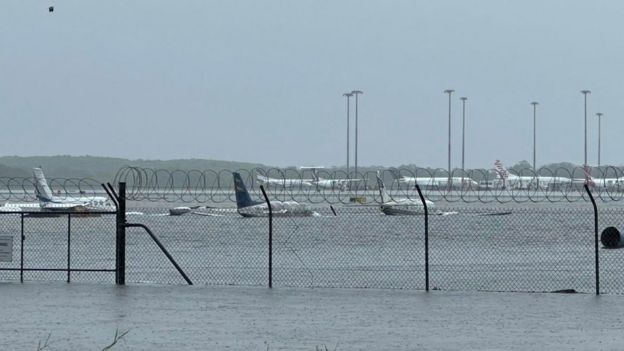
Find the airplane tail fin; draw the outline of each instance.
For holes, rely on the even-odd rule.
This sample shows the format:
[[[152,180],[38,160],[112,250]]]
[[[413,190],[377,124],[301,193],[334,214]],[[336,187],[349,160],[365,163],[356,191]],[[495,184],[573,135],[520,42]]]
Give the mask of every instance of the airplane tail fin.
[[[53,194],[46,180],[43,172],[41,168],[33,168],[33,173],[35,180],[35,192],[36,196],[40,201],[45,202],[51,202],[53,199]]]
[[[383,203],[385,203],[391,201],[391,199],[387,193],[385,189],[385,185],[378,172],[376,177],[377,179],[378,186],[382,202]]]
[[[585,184],[586,184],[591,187],[595,187],[596,185],[594,180],[592,176],[591,175],[591,168],[587,165],[585,165],[584,168]]]
[[[504,180],[508,178],[509,173],[507,169],[505,167],[500,160],[496,160],[495,163],[495,170],[499,177],[499,178]]]
[[[233,176],[235,189],[235,194],[236,198],[237,208],[242,208],[258,204],[252,200],[248,192],[240,174],[237,172],[233,172]]]
[[[314,181],[318,182],[320,179],[319,177],[316,169],[312,169],[312,176]]]

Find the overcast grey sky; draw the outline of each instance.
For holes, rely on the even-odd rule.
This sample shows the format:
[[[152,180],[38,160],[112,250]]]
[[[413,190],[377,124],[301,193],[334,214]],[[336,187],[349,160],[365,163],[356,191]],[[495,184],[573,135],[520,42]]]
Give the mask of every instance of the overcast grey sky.
[[[604,112],[602,163],[623,164],[619,138],[624,130],[624,88],[621,83],[624,63],[624,1],[438,1],[124,1],[8,0],[0,8],[0,155],[93,155],[138,158],[202,158],[259,162],[272,165],[345,165],[346,101],[342,94],[353,89],[364,90],[359,106],[359,165],[386,165],[413,164],[446,168],[447,156],[448,99],[443,89],[453,88],[453,166],[460,166],[461,142],[461,96],[467,96],[466,159],[467,167],[491,167],[497,157],[509,164],[532,159],[532,100],[538,100],[538,165],[559,161],[583,162],[583,99],[578,90],[589,89],[589,164],[597,162],[597,111]],[[47,6],[55,5],[54,13],[48,13]]]

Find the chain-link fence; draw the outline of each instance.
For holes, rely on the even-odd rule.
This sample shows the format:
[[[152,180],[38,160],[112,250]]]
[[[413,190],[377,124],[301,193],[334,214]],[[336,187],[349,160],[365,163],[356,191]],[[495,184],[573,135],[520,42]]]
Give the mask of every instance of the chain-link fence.
[[[331,208],[316,207],[311,217],[277,217],[273,219],[273,285],[278,286],[325,287],[424,288],[422,217],[385,217],[378,207],[367,206]],[[234,211],[229,212],[207,209],[196,210],[182,216],[169,216],[163,209],[148,208],[138,210],[127,217],[130,222],[140,222],[150,227],[195,284],[268,285],[268,260],[269,251],[268,218],[244,218]],[[184,281],[147,235],[139,230],[127,230],[127,282],[179,283]]]
[[[624,249],[622,248],[624,241],[617,233],[617,240],[608,240],[613,238],[606,235],[609,227],[613,227],[621,231],[624,229],[624,209],[620,208],[599,209],[599,228],[602,244],[607,244],[607,246],[601,244],[600,255],[600,291],[604,293],[611,293],[624,294]]]
[[[151,229],[185,272],[195,284],[246,285],[267,285],[268,248],[267,231],[267,218],[243,218],[233,211],[203,211],[199,210],[180,216],[170,216],[167,208],[142,208],[132,210],[127,217],[128,222],[142,223]],[[165,257],[163,253],[145,231],[138,228],[127,229],[126,240],[126,281],[130,283],[150,282],[159,283],[185,283],[182,277]]]
[[[571,289],[583,292],[593,292],[595,288],[594,214],[591,208],[573,207],[502,207],[476,208],[470,207],[438,208],[429,217],[429,272],[431,289],[446,290],[527,291],[551,291]],[[375,206],[316,207],[313,217],[273,217],[272,277],[274,286],[425,289],[425,275],[424,216],[386,216]],[[129,216],[129,221],[141,221],[153,230],[195,284],[268,285],[269,249],[268,218],[243,218],[234,211],[225,212],[213,209],[198,209],[182,216],[168,216],[165,209],[149,208]],[[185,283],[181,277],[144,232],[128,231],[128,282]],[[600,248],[603,292],[624,293],[624,281],[618,274],[624,266],[624,251]],[[619,227],[624,211],[612,209],[601,214],[601,230],[610,225]]]
[[[450,290],[536,291],[551,291],[571,289],[586,292],[593,292],[595,283],[594,216],[591,208],[516,208],[512,209],[490,208],[444,209],[453,215],[445,216],[431,216],[430,221],[430,233],[431,285],[433,289]]]
[[[0,242],[3,250],[0,261],[0,279],[29,281],[38,280],[54,280],[106,282],[114,282],[115,260],[115,214],[48,213],[26,212],[22,213],[0,213]]]
[[[429,266],[429,285],[432,290],[551,291],[570,289],[582,292],[593,292],[595,288],[595,247],[594,214],[591,206],[503,206],[480,208],[469,205],[454,207],[439,204],[428,216]],[[272,286],[425,289],[425,218],[423,214],[404,216],[386,216],[378,206],[357,205],[347,206],[316,206],[310,217],[274,217],[272,236]],[[194,284],[267,286],[269,281],[269,217],[243,218],[232,208],[194,208],[182,215],[171,216],[168,207],[154,206],[147,208],[132,207],[126,214],[128,223],[140,223],[149,227]],[[62,280],[114,282],[116,217],[110,214],[87,218],[76,213],[48,217],[0,213],[0,245],[8,236],[12,238],[12,260],[0,261],[0,280]],[[138,228],[126,228],[126,283],[184,284],[185,280],[146,232]],[[599,250],[600,257],[601,291],[607,293],[624,293],[624,250],[606,248],[601,244]],[[622,229],[624,210],[616,207],[599,210],[599,232],[610,226]]]

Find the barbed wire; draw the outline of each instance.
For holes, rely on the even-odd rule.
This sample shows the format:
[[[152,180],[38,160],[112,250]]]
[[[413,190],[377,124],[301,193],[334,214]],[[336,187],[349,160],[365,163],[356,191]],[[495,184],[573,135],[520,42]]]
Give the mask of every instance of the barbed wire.
[[[60,199],[83,197],[92,197],[102,192],[101,184],[92,178],[52,178],[47,180],[50,187],[53,191],[53,195]],[[37,200],[35,192],[35,182],[33,178],[17,177],[0,177],[0,201],[9,201],[32,202]]]
[[[259,186],[263,185],[273,199],[284,201],[295,201],[311,203],[347,204],[356,202],[381,203],[376,179],[378,174],[391,197],[419,200],[414,184],[418,183],[427,199],[434,201],[477,203],[575,202],[588,200],[583,186],[588,179],[595,197],[603,201],[621,201],[624,197],[624,170],[611,166],[588,170],[589,178],[583,168],[542,168],[534,172],[531,168],[508,171],[482,170],[455,171],[450,174],[442,169],[425,169],[393,168],[367,171],[358,173],[327,169],[262,168],[238,170],[252,196],[261,200]],[[138,201],[197,203],[212,203],[217,204],[235,201],[232,170],[168,170],[126,166],[119,169],[112,183],[126,182],[128,199]],[[103,193],[99,182],[89,178],[55,178],[49,180],[50,187],[56,196],[69,198],[79,196],[88,197]],[[0,201],[36,201],[33,178],[16,178],[0,177]]]

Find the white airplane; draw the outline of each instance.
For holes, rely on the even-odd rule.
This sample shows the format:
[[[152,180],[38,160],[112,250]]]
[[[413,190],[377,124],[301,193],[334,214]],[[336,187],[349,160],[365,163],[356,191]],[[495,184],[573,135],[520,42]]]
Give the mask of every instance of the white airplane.
[[[424,207],[421,201],[404,198],[400,199],[392,199],[387,193],[383,182],[378,173],[377,177],[377,181],[382,202],[381,205],[381,211],[387,215],[415,215],[424,213]],[[435,209],[435,204],[429,200],[425,200],[428,210],[433,212]]]
[[[495,165],[495,170],[499,177],[503,182],[503,187],[508,186],[517,189],[526,189],[535,188],[544,190],[550,187],[561,186],[573,184],[573,180],[567,177],[557,176],[520,176],[512,174],[506,169],[500,160],[496,160]]]
[[[450,181],[450,186],[453,188],[457,188],[464,189],[469,188],[478,189],[478,183],[472,179],[468,177],[416,177],[400,176],[396,175],[399,183],[405,184],[409,187],[413,187],[417,184],[422,187],[433,188],[446,189],[449,185],[449,179]]]
[[[312,185],[317,187],[317,189],[321,189],[338,190],[343,191],[347,190],[349,185],[354,182],[359,182],[363,180],[359,179],[349,179],[345,178],[339,179],[328,179],[322,178],[318,176],[317,169],[321,169],[326,168],[321,166],[314,166],[306,167],[308,166],[303,166],[299,168],[302,170],[308,169],[312,170],[313,178],[311,182]]]
[[[41,168],[33,168],[33,174],[35,182],[35,196],[39,202],[21,203],[13,203],[7,202],[0,208],[0,212],[13,212],[34,210],[55,211],[83,211],[87,210],[104,211],[114,211],[115,209],[106,197],[100,197],[96,196],[90,197],[65,197],[55,196],[49,186]]]
[[[528,189],[531,184],[535,182],[535,176],[520,176],[510,173],[502,163],[500,160],[496,160],[494,164],[495,164],[495,171],[499,178],[502,182],[502,188],[504,189],[508,187],[515,189]]]
[[[62,197],[53,195],[41,168],[33,168],[33,173],[35,180],[35,194],[39,202],[39,206],[42,210],[61,211],[86,210],[114,210],[114,208],[106,197],[95,196],[89,197]]]
[[[591,169],[589,166],[585,166],[583,171],[585,178],[581,179],[576,178],[572,180],[574,184],[580,185],[585,184],[593,188],[605,189],[609,189],[618,188],[624,185],[624,178],[595,178],[591,176]]]
[[[237,212],[244,217],[267,217],[269,214],[269,210],[268,205],[264,202],[257,202],[252,200],[239,173],[233,172],[234,183],[237,208]],[[294,201],[271,201],[273,216],[280,217],[291,217],[314,216],[320,215],[307,206]]]
[[[311,179],[296,179],[276,178],[272,178],[259,174],[256,177],[259,183],[262,184],[269,185],[277,187],[286,188],[307,188],[313,186],[312,182],[315,180]]]

